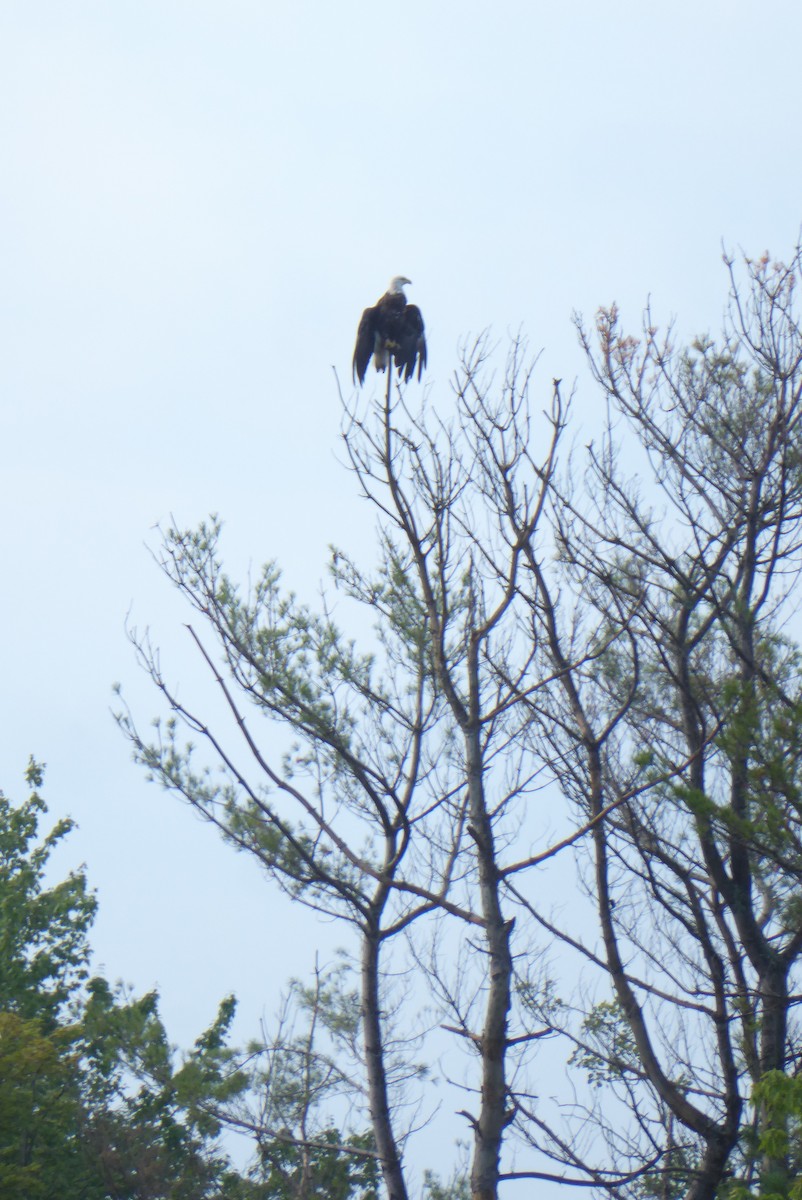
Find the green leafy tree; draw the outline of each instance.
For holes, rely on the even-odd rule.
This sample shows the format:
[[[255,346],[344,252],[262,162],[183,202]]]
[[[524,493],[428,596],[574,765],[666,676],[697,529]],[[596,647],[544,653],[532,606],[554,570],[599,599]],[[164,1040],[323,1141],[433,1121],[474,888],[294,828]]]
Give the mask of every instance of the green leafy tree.
[[[55,1028],[44,1034],[41,1019],[21,1017],[17,1012],[0,1011],[0,1194],[10,1200],[20,1200],[57,1195],[80,1195],[86,1167],[79,1149],[80,1102],[76,1080],[76,1058],[73,1044],[74,1030]],[[79,1186],[71,1191],[73,1182]]]
[[[39,823],[47,808],[37,789],[42,785],[42,767],[31,760],[26,771],[26,783],[33,789],[27,800],[16,807],[0,792],[0,1010],[41,1019],[46,1027],[51,1027],[62,1017],[66,1004],[86,979],[89,954],[88,932],[96,914],[96,899],[90,891],[83,871],[71,872],[65,880],[51,887],[44,887],[44,875],[51,853],[73,828],[71,820],[60,820],[44,838],[38,841]]]
[[[302,1143],[278,1137],[266,1141],[262,1148],[262,1164],[257,1176],[264,1189],[263,1194],[271,1200],[378,1200],[380,1183],[379,1166],[374,1154],[364,1157],[343,1153],[341,1132],[329,1127],[320,1131],[314,1144]],[[372,1140],[368,1134],[349,1138],[350,1149],[372,1151]]]
[[[47,809],[38,791],[43,769],[32,762],[26,772],[32,795],[17,807],[0,793],[0,1193],[7,1200],[61,1197],[65,1200],[105,1200],[106,1196],[150,1200],[165,1196],[180,1200],[248,1196],[247,1187],[218,1147],[219,1121],[209,1115],[210,1104],[224,1102],[244,1084],[225,1042],[233,1011],[233,1000],[224,1001],[217,1018],[181,1064],[176,1063],[159,1015],[156,993],[133,999],[100,978],[88,979],[89,931],[97,907],[81,869],[51,887],[44,883],[50,856],[72,827],[63,820],[41,839],[38,826]]]
[[[51,855],[73,827],[66,819],[40,837],[40,825],[48,810],[40,794],[43,769],[32,761],[26,775],[32,794],[17,807],[0,793],[0,1078],[0,1197],[9,1200],[203,1200],[314,1200],[376,1200],[378,1168],[371,1142],[364,1134],[343,1135],[320,1109],[324,1100],[351,1087],[316,1044],[316,1028],[336,1028],[341,1039],[354,1035],[352,1001],[330,979],[311,992],[299,989],[302,1010],[312,1015],[304,1034],[279,1033],[269,1045],[255,1045],[238,1054],[228,1043],[235,1006],[232,996],[221,1002],[216,1018],[186,1054],[177,1058],[161,1019],[157,992],[136,996],[89,973],[89,934],[97,906],[82,868],[52,886],[45,883]],[[254,1139],[253,1163],[247,1171],[234,1169],[219,1140],[226,1126],[246,1132]]]

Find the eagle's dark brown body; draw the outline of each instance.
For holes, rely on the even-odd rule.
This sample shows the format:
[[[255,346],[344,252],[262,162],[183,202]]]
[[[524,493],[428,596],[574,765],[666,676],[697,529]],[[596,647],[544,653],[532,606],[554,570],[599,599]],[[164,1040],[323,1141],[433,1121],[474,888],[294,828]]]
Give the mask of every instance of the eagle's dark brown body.
[[[416,363],[419,380],[427,359],[423,320],[419,308],[407,303],[402,288],[411,282],[404,277],[395,277],[388,290],[372,308],[365,309],[359,324],[353,359],[353,379],[363,385],[371,355],[377,371],[384,371],[390,361],[394,362],[406,382],[414,374]]]

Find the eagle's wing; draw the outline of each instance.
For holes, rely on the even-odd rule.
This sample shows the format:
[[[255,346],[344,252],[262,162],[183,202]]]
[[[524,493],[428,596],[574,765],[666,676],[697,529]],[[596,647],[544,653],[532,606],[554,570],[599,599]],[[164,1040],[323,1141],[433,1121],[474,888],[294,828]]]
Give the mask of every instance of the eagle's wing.
[[[375,346],[375,327],[376,311],[374,307],[364,309],[358,328],[352,364],[352,379],[363,385],[369,362]]]
[[[417,362],[419,381],[427,359],[427,353],[423,318],[417,306],[407,304],[400,315],[398,337],[398,348],[395,353],[395,360],[399,370],[399,375],[403,373],[405,382],[412,377]]]

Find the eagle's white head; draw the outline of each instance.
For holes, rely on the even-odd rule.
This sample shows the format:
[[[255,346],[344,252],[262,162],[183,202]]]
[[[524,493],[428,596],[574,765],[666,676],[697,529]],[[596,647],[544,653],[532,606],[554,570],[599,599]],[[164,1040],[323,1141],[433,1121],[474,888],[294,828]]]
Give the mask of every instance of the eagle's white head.
[[[411,280],[403,276],[395,276],[390,282],[388,289],[388,294],[399,294],[403,295],[403,287],[406,285],[411,285]]]

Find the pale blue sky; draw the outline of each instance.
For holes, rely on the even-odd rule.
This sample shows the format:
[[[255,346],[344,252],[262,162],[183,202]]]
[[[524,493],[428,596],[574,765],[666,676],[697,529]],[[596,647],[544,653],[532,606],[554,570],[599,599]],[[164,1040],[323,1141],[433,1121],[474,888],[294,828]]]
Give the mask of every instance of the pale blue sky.
[[[116,679],[144,720],[157,706],[124,638],[124,620],[150,626],[186,696],[202,681],[182,627],[186,616],[144,549],[155,522],[195,523],[214,510],[224,517],[233,572],[275,556],[294,587],[312,600],[331,541],[370,554],[373,521],[336,458],[340,416],[332,365],[347,385],[357,317],[397,272],[407,274],[428,326],[431,400],[445,412],[459,339],[491,326],[499,340],[520,326],[543,352],[542,379],[579,377],[577,437],[598,403],[576,349],[570,314],[617,298],[633,326],[648,295],[661,319],[675,314],[684,333],[717,327],[726,292],[720,245],[788,255],[802,223],[802,89],[799,82],[802,9],[790,0],[651,3],[528,2],[276,3],[236,0],[0,0],[0,428],[3,580],[0,601],[0,787],[19,796],[28,753],[48,761],[46,793],[54,816],[68,811],[80,821],[69,855],[85,862],[102,901],[95,939],[99,961],[141,989],[160,984],[168,1027],[177,1041],[192,1038],[228,989],[242,997],[242,1036],[252,1032],[286,976],[311,966],[317,933],[310,917],[292,919],[256,871],[136,770],[108,712]]]

